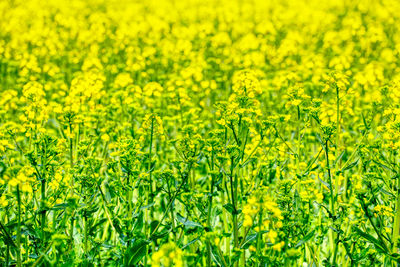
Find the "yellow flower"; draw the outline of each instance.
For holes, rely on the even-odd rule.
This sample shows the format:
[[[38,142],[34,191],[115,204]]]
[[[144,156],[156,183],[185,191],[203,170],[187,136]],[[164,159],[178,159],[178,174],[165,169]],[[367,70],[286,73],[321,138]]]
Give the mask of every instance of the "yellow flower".
[[[286,242],[282,241],[278,243],[273,245],[273,247],[272,245],[273,250],[280,252],[284,246],[286,244],[284,243]]]
[[[183,253],[181,249],[177,247],[175,243],[170,242],[170,243],[163,244],[159,249],[159,250],[153,253],[151,259],[151,264],[153,267],[164,266],[162,267],[177,266],[183,266]]]
[[[110,140],[110,136],[109,135],[105,133],[105,134],[102,135],[101,138],[104,142],[108,142]]]
[[[276,231],[272,230],[270,230],[267,235],[271,243],[275,243],[277,236],[278,238],[278,233]]]
[[[0,206],[4,207],[3,208],[7,207],[9,202],[7,201],[9,200],[7,200],[5,195],[2,195],[0,198]]]

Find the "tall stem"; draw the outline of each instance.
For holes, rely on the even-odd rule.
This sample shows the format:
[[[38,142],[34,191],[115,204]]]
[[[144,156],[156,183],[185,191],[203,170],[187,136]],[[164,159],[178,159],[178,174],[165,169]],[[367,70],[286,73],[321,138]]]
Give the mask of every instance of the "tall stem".
[[[395,216],[393,229],[392,236],[392,241],[393,245],[392,252],[395,253],[398,251],[398,243],[400,228],[400,179],[398,176],[397,179],[397,186],[396,190],[397,194],[396,199],[397,197],[395,211]]]
[[[149,150],[148,163],[149,181],[149,185],[150,189],[151,190],[147,191],[147,195],[148,205],[149,205],[154,202],[153,201],[153,188],[152,173],[151,169],[152,157],[153,135],[154,131],[154,117],[152,117],[151,120],[151,128],[150,139]],[[148,226],[147,228],[148,222],[152,220],[153,214],[153,207],[149,207],[150,211],[149,212],[146,208],[145,215],[145,226],[144,228],[145,232],[145,236],[150,236],[152,235],[151,230]],[[149,249],[147,247],[144,262],[146,267],[147,263],[148,253]]]
[[[72,129],[72,124],[70,120],[69,121],[69,134],[70,158],[70,169],[72,170],[74,164],[73,149]],[[72,212],[70,230],[70,234],[71,240],[73,240],[74,226],[74,212]],[[75,195],[74,194],[74,178],[72,174],[71,181],[71,196]]]
[[[329,152],[328,139],[325,143],[325,148],[326,162],[328,174],[329,184],[330,188],[331,204],[331,211],[333,218],[335,215],[335,209],[334,192],[332,178],[330,165],[329,158]]]
[[[19,185],[17,185],[17,197],[18,215],[17,234],[17,266],[20,267],[22,266],[21,251],[21,199],[20,194]]]
[[[208,210],[207,219],[207,225],[210,230],[211,230],[211,219],[212,205],[214,186],[214,175],[212,172],[211,177],[211,182],[209,200]],[[209,240],[207,243],[207,266],[210,267],[211,267],[212,259],[211,243]],[[211,159],[211,171],[213,171],[214,167],[214,155],[212,150]]]
[[[232,213],[233,219],[233,230],[234,244],[234,248],[238,248],[238,228],[237,209],[237,179],[233,177],[234,163],[234,159],[232,156],[231,161],[231,172],[229,176],[230,176],[231,198],[233,209],[233,215]],[[234,266],[238,266],[238,262],[236,261]]]
[[[84,239],[85,237],[84,244],[85,253],[87,256],[88,250],[88,220],[87,216],[84,216]]]
[[[328,141],[330,140],[326,140],[325,145],[326,164],[327,166],[328,176],[330,189],[331,203],[331,207],[332,225],[333,227],[336,218],[335,213],[335,201],[334,190],[333,186],[332,177],[329,159],[329,150]],[[331,232],[331,238],[333,249],[332,265],[336,267],[336,257],[338,250],[337,248],[338,244],[337,240],[333,240],[334,234],[335,233]]]
[[[149,202],[152,203],[153,201],[153,188],[152,173],[151,169],[152,157],[153,136],[154,130],[154,118],[152,118],[151,123],[151,132],[150,137],[149,152],[149,156],[148,169],[149,173],[150,191],[150,197]],[[152,216],[152,212],[153,210],[151,206],[150,211],[150,216]]]
[[[257,248],[256,246],[257,252],[257,257],[256,262],[257,260],[257,265],[258,267],[261,256],[261,241],[262,235],[261,231],[262,221],[262,207],[259,212],[258,225],[257,243]]]
[[[42,177],[41,186],[41,227],[42,241],[43,245],[45,241],[45,235],[44,230],[46,223],[46,212],[45,207],[46,189],[45,187],[46,185],[44,177]]]
[[[337,85],[336,88],[337,102],[336,100],[337,108],[337,116],[336,121],[337,119],[336,126],[336,142],[335,157],[337,161],[335,168],[336,170],[340,169],[340,160],[338,159],[339,153],[340,132],[340,103],[339,88]],[[339,179],[336,179],[335,184],[336,193],[337,192],[339,192]]]
[[[128,201],[128,218],[131,218],[132,216],[132,207],[133,189],[130,184],[131,182],[130,175],[130,171],[129,169],[127,175],[127,179],[128,193],[127,191],[128,197],[127,195]]]
[[[70,152],[69,150],[70,156],[70,168],[72,169],[74,163],[73,148],[72,130],[72,125],[70,120],[69,122],[69,144]],[[74,180],[72,177],[71,182],[72,189],[74,186]],[[71,190],[71,195],[73,195],[73,190]]]

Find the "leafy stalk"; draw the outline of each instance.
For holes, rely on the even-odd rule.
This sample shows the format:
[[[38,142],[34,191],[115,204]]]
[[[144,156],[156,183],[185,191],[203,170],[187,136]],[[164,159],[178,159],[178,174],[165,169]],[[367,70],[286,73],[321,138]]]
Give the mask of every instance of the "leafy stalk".
[[[19,186],[18,184],[16,189],[17,195],[17,206],[18,212],[17,217],[18,215],[17,234],[17,238],[16,242],[17,248],[17,266],[20,267],[22,266],[21,251],[21,199]]]

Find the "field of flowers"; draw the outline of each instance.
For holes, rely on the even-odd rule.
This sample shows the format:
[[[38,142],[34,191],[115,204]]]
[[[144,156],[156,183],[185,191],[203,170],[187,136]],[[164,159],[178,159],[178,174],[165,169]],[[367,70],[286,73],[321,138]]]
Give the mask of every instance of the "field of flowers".
[[[1,0],[0,8],[0,266],[308,266],[397,266],[400,262],[400,154],[400,2],[396,0],[334,0],[150,0],[146,1],[110,0]]]

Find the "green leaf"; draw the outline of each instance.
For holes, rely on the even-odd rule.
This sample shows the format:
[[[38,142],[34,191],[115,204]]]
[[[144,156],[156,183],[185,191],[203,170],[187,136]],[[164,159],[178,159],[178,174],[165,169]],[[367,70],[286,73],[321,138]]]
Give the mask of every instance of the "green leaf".
[[[160,223],[161,222],[157,220],[153,220],[150,224],[150,232],[153,233],[153,231],[157,228]]]
[[[317,139],[323,148],[325,149],[325,145],[324,142],[321,137],[320,134],[316,133],[315,135]]]
[[[201,239],[198,238],[194,239],[189,242],[182,247],[182,250],[186,249],[188,247],[192,244],[200,240]]]
[[[217,248],[216,247],[212,247],[212,256],[213,256],[212,258],[213,260],[216,264],[218,266],[226,267],[221,257],[218,252]]]
[[[361,252],[354,255],[353,257],[355,262],[357,262],[365,258],[366,258],[366,256],[368,252],[369,250],[370,252],[370,248],[369,246],[367,247],[362,250],[361,251]]]
[[[141,232],[143,228],[143,212],[139,212],[138,216],[135,219],[136,221],[133,228],[135,232]]]
[[[62,204],[57,204],[53,206],[50,210],[63,210],[70,206],[70,204],[68,203],[60,203]]]
[[[253,233],[255,234],[251,234],[247,236],[245,241],[243,243],[241,247],[241,249],[247,249],[257,238],[258,233]],[[260,232],[261,234],[261,235],[268,232],[269,231],[264,230]]]
[[[344,154],[344,151],[342,152],[341,153],[334,161],[333,166],[336,166],[339,161],[339,159],[340,161]]]
[[[357,233],[358,234],[362,237],[366,239],[375,245],[376,248],[382,252],[387,252],[387,248],[385,244],[384,244],[380,241],[371,235],[363,231],[357,227],[355,226],[353,226],[353,228]]]
[[[147,209],[155,205],[155,202],[153,202],[149,204],[144,206],[140,207],[140,211],[141,210]]]
[[[126,250],[124,260],[124,266],[134,266],[138,264],[146,254],[147,246],[149,242],[145,240],[137,240],[133,245]]]
[[[247,236],[245,241],[241,247],[241,249],[247,249],[251,244],[255,239],[256,241],[257,233],[253,234]]]
[[[329,188],[327,189],[330,189],[330,185],[326,182],[324,181],[320,178],[318,178],[321,183],[327,187]]]
[[[386,190],[382,188],[379,190],[383,193],[392,197],[395,197],[395,194]]]
[[[94,233],[97,227],[101,225],[108,220],[105,218],[101,218],[103,219],[99,219],[101,220],[95,224],[90,228],[89,233],[92,234]]]
[[[7,230],[4,225],[0,222],[0,224],[1,232],[5,233],[1,235],[4,237],[2,238],[5,244],[11,245],[12,247],[16,247],[16,246]]]
[[[193,228],[198,227],[202,228],[204,227],[200,224],[196,222],[191,221],[186,218],[185,218],[178,213],[177,216],[178,221],[184,225],[185,227],[189,228]]]
[[[371,129],[370,128],[370,126],[367,122],[365,117],[363,113],[361,113],[364,125],[367,130]]]
[[[301,246],[311,239],[313,236],[314,238],[315,230],[315,229],[313,230],[303,237],[304,238],[300,240],[295,246],[295,248],[297,248]]]
[[[327,213],[328,213],[329,217],[330,218],[334,217],[333,216],[329,209],[324,205],[320,203],[316,202],[313,202],[315,203],[321,207],[324,208]]]
[[[2,162],[0,162],[0,176],[4,176],[3,175],[7,168],[5,164]]]
[[[341,170],[343,171],[348,170],[356,166],[359,160],[357,158],[357,160],[350,164]]]
[[[235,213],[235,209],[234,206],[230,203],[226,204],[222,206],[230,213],[233,214]]]
[[[381,167],[387,170],[392,171],[395,173],[397,172],[397,170],[380,162],[375,160],[372,161]]]

